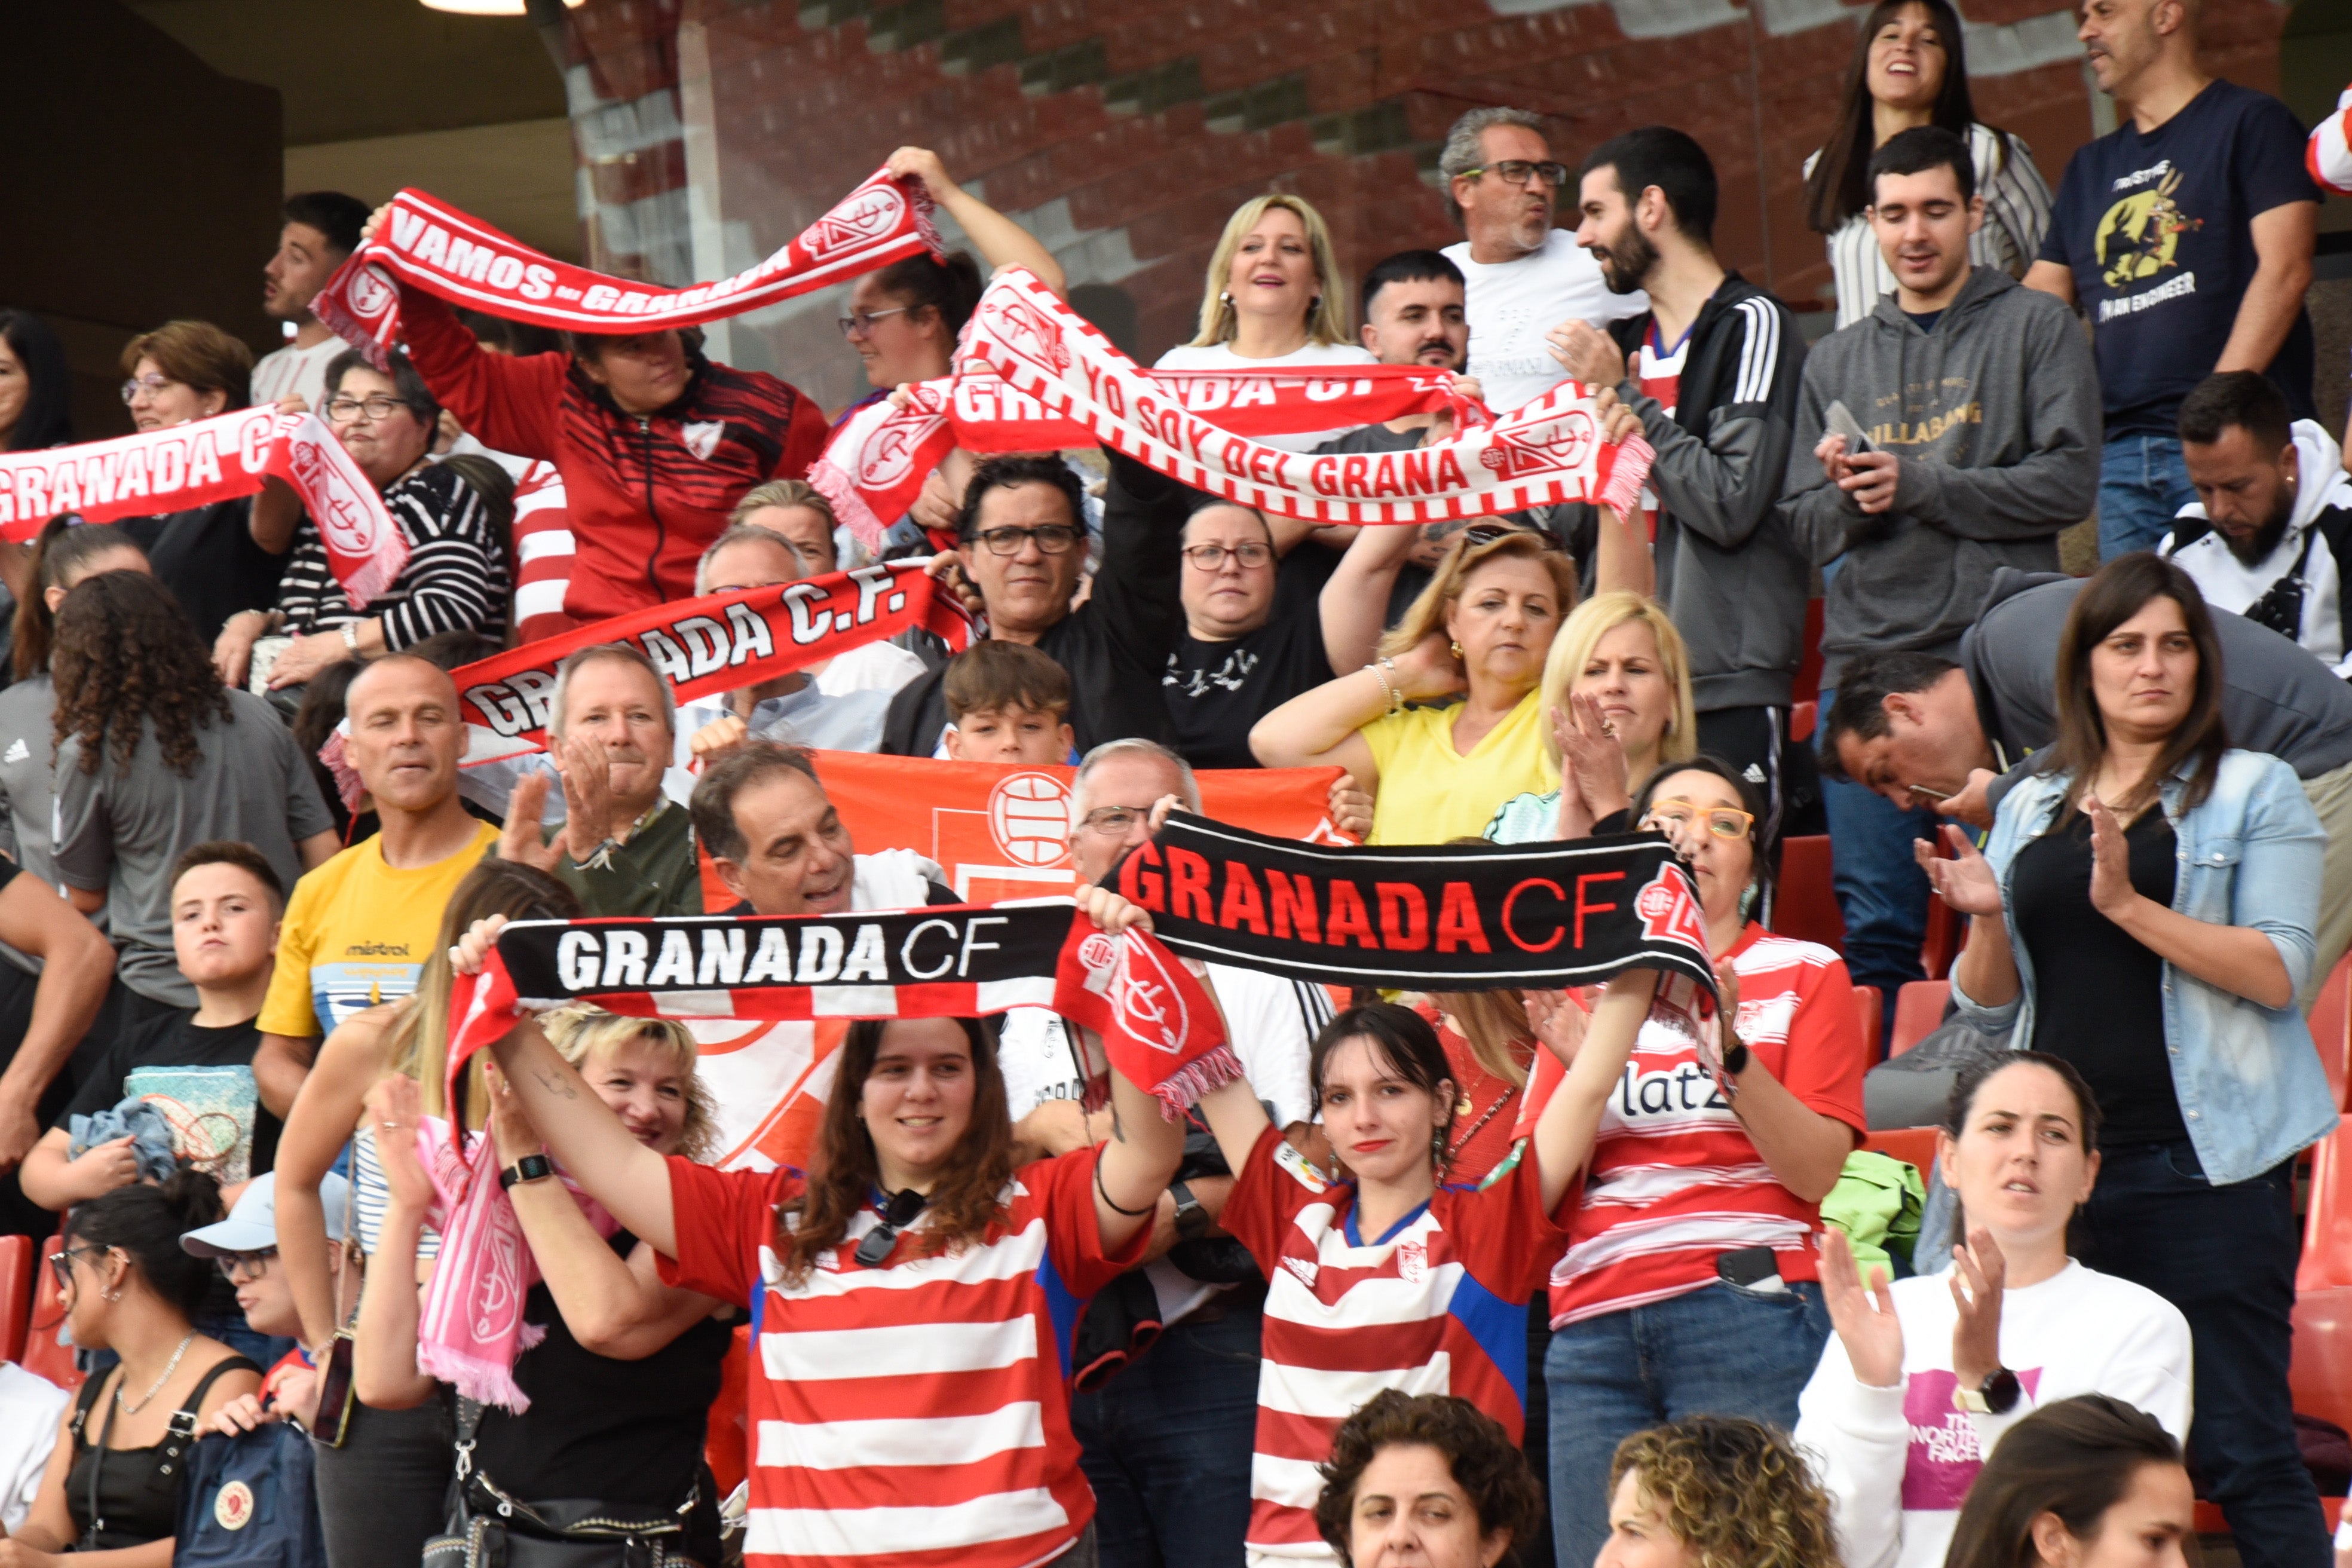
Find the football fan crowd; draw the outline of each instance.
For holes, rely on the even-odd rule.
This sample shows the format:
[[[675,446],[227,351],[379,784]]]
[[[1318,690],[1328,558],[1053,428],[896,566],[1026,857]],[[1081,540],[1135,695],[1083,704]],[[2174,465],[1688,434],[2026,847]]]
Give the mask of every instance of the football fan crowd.
[[[1245,200],[1214,244],[1193,339],[1139,369],[1074,312],[1054,254],[910,147],[761,271],[760,298],[855,277],[839,326],[874,390],[845,411],[706,355],[695,322],[749,307],[742,279],[667,290],[562,268],[426,200],[293,195],[264,287],[288,342],[264,357],[204,321],[164,321],[121,350],[132,437],[76,435],[63,350],[37,315],[0,309],[0,576],[12,601],[0,729],[0,1235],[30,1237],[37,1278],[0,1367],[0,1567],[286,1568],[2074,1568],[2192,1561],[2202,1497],[2250,1568],[2339,1562],[2290,1385],[2306,1153],[2337,1132],[2343,1024],[2316,1045],[2307,1016],[2352,942],[2352,473],[2315,410],[2308,289],[2322,188],[2352,187],[2351,100],[2321,128],[2198,67],[2195,0],[2087,0],[2079,33],[2117,119],[2048,187],[2022,141],[1978,119],[1948,0],[1885,0],[1866,13],[1832,133],[1804,168],[1837,299],[1825,336],[1717,261],[1710,153],[1671,125],[1630,130],[1567,164],[1529,110],[1464,113],[1438,163],[1459,240],[1341,274],[1323,216],[1296,194]],[[1843,950],[1784,932],[1801,840],[1827,836]],[[1950,999],[1924,1043],[1891,1058],[1878,1023],[1932,968]],[[1913,1163],[1863,1146],[1873,1127],[1939,1130]],[[2060,532],[2095,518],[2096,572],[2061,572]]]

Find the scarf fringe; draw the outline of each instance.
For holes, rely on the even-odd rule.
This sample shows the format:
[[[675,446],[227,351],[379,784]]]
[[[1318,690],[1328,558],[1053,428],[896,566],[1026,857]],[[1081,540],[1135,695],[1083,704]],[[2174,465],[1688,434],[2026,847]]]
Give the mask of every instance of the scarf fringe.
[[[532,1403],[515,1383],[511,1367],[491,1359],[467,1353],[443,1342],[419,1339],[415,1359],[419,1372],[451,1385],[463,1396],[486,1405],[495,1405],[519,1415],[527,1412]]]
[[[879,554],[888,527],[872,511],[849,474],[831,459],[829,452],[810,468],[806,481],[831,502],[837,519],[867,551]]]
[[[1245,1078],[1244,1067],[1228,1045],[1220,1043],[1163,1079],[1156,1090],[1165,1121],[1179,1121],[1202,1098],[1219,1089]]]
[[[1621,447],[1615,449],[1601,500],[1604,506],[1630,514],[1638,509],[1642,491],[1655,457],[1654,448],[1639,435],[1630,436]]]

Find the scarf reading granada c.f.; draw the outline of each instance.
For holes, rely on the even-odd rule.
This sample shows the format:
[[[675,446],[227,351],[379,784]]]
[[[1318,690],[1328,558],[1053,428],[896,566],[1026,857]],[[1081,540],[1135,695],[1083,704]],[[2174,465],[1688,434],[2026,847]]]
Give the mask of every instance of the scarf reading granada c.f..
[[[673,289],[601,274],[547,256],[422,191],[402,189],[375,236],[348,259],[311,303],[318,318],[382,366],[388,346],[400,341],[398,282],[415,286],[446,300],[500,317],[574,332],[624,334],[680,327],[731,316],[851,279],[918,253],[939,253],[929,195],[917,182],[901,182],[878,170],[785,247],[734,277]]]
[[[1283,840],[1180,812],[1170,816],[1153,841],[1129,852],[1110,879],[1126,898],[1150,912],[1156,934],[1168,948],[1185,956],[1304,979],[1409,990],[1549,989],[1594,983],[1637,965],[1673,970],[1713,994],[1706,927],[1690,875],[1661,835],[1644,834],[1520,846],[1333,847]]]
[[[461,978],[452,998],[447,1089],[461,1104],[465,1062],[514,1028],[521,1012],[583,999],[629,1016],[686,1018],[866,1019],[982,1016],[1022,1005],[1045,1006],[1100,1035],[1110,1064],[1138,1088],[1159,1096],[1171,1119],[1211,1089],[1242,1076],[1215,1006],[1183,965],[1140,931],[1110,937],[1062,900],[826,915],[518,921],[504,928],[480,975]]]

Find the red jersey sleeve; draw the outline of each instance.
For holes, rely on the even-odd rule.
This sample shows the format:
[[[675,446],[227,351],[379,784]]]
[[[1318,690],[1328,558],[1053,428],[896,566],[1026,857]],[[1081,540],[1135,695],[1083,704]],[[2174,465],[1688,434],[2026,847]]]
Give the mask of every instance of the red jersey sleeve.
[[[1566,1245],[1567,1236],[1542,1206],[1542,1180],[1536,1163],[1523,1146],[1512,1155],[1513,1168],[1483,1188],[1458,1194],[1465,1224],[1447,1220],[1447,1230],[1459,1231],[1465,1262],[1475,1279],[1506,1301],[1524,1301],[1546,1280]]]
[[[503,355],[484,351],[446,302],[426,291],[401,285],[402,330],[408,356],[436,399],[450,410],[467,432],[494,450],[556,462],[559,458],[561,399],[569,365],[565,354]]]
[[[1283,1138],[1280,1130],[1269,1125],[1263,1132],[1239,1173],[1218,1221],[1220,1227],[1244,1244],[1268,1279],[1278,1269],[1285,1235],[1297,1215],[1316,1203],[1346,1204],[1350,1193],[1328,1178]]]
[[[808,396],[793,387],[794,405],[776,467],[771,477],[776,479],[803,479],[823,451],[832,428],[822,409]]]
[[[764,1172],[721,1172],[675,1155],[667,1158],[677,1251],[676,1258],[656,1254],[657,1275],[664,1283],[748,1308],[762,1277],[761,1252],[774,1237],[777,1207],[799,1194],[803,1184],[797,1173],[784,1167]]]
[[[1807,964],[1797,986],[1798,994],[1781,1060],[1765,1062],[1789,1091],[1815,1112],[1841,1120],[1860,1133],[1867,1129],[1863,1100],[1865,1051],[1850,975],[1841,959],[1817,966]]]
[[[1019,1174],[1023,1185],[1040,1192],[1039,1200],[1047,1223],[1049,1257],[1065,1285],[1077,1297],[1092,1297],[1121,1274],[1141,1263],[1150,1243],[1153,1226],[1145,1223],[1115,1253],[1105,1249],[1094,1194],[1094,1173],[1103,1147],[1098,1145],[1032,1164]]]

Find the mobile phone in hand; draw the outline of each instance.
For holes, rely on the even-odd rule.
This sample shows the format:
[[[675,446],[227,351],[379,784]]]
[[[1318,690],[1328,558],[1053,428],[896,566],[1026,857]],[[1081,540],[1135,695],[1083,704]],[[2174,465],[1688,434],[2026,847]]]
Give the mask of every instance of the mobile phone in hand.
[[[1849,458],[1875,449],[1858,421],[1840,399],[1830,404],[1824,413],[1824,427],[1827,432],[1844,437],[1846,454]]]

